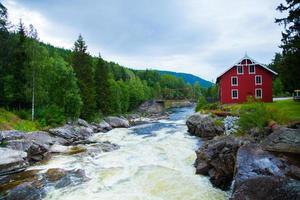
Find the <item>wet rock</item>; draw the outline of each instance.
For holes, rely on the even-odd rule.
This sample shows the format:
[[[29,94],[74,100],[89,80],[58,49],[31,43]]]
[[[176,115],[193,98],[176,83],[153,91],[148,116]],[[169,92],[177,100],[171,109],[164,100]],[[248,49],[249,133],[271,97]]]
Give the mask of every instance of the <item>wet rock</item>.
[[[17,131],[3,131],[2,134],[2,143],[5,147],[13,149],[27,152],[28,160],[33,162],[42,160],[43,159],[48,155],[47,153],[50,145],[53,144],[54,140],[48,133],[40,131],[37,132],[25,133]]]
[[[225,129],[223,122],[217,119],[206,115],[202,115],[198,113],[195,114],[191,116],[190,116],[186,122],[186,123],[188,127],[188,132],[192,134],[200,137],[204,139],[211,139],[215,137],[224,133]]]
[[[263,141],[262,145],[265,150],[276,152],[280,152],[291,153],[300,154],[300,129],[283,128],[283,127],[277,129]]]
[[[48,155],[48,150],[49,146],[45,144],[40,144],[33,141],[28,140],[24,139],[26,140],[13,140],[7,141],[7,143],[6,147],[9,148],[16,150],[27,152],[27,156],[29,161],[34,162],[40,161],[47,157]]]
[[[230,136],[224,136],[220,137],[217,137],[212,140],[207,141],[196,151],[197,157],[195,164],[197,174],[208,175],[210,176],[210,180],[214,186],[225,190],[229,188],[233,179],[235,166],[236,154],[239,147],[243,144],[249,142],[249,140],[241,138],[237,138]]]
[[[300,181],[274,176],[259,176],[261,177],[256,177],[245,180],[242,185],[235,190],[232,196],[231,200],[262,200],[266,199],[271,200],[295,200],[300,199]]]
[[[53,144],[55,145],[51,146],[50,151],[52,153],[57,153],[70,154],[70,155],[79,153],[87,151],[85,150],[87,149],[83,146],[65,146],[57,144]]]
[[[109,152],[119,149],[120,147],[119,145],[106,141],[98,143],[91,145],[88,149],[88,154],[92,156],[95,156],[99,154],[100,153],[105,152]]]
[[[71,125],[65,125],[62,127],[51,129],[49,131],[50,133],[55,136],[60,137],[66,140],[68,145],[72,144],[73,142],[81,140],[85,140],[91,136],[94,133],[92,129],[90,128],[82,127]]]
[[[120,146],[116,144],[106,141],[105,142],[97,143],[95,146],[101,150],[103,152],[108,152],[116,150],[120,148]]]
[[[281,159],[272,154],[268,152],[263,150],[259,145],[255,143],[251,143],[243,146],[239,148],[237,155],[236,162],[236,169],[234,188],[238,187],[246,180],[250,178],[262,176],[279,176],[284,177],[286,172],[287,166]]]
[[[87,181],[90,180],[85,174],[85,171],[81,169],[69,170],[67,170],[56,168],[52,169],[49,169],[45,174],[45,178],[49,185],[53,186],[56,188],[60,188],[65,187],[70,185],[74,186]]]
[[[119,117],[106,117],[104,120],[113,128],[127,128],[129,127],[129,123],[127,119]]]
[[[147,101],[140,105],[138,109],[139,112],[146,113],[154,114],[161,113],[163,112],[165,108],[164,103],[163,101],[162,101],[151,100]]]
[[[13,200],[34,199],[34,200],[38,199],[42,199],[46,196],[46,191],[52,188],[56,189],[68,186],[74,186],[82,183],[89,180],[84,171],[80,169],[74,170],[67,170],[56,168],[46,170],[48,171],[42,174],[39,170],[34,170],[26,171],[6,177],[0,180],[1,185],[0,188],[0,198],[3,197],[4,199]]]
[[[27,157],[27,153],[23,151],[20,151],[7,148],[1,148],[0,146],[0,153],[1,157],[0,162],[0,176],[17,172],[24,170],[25,170],[28,165]]]

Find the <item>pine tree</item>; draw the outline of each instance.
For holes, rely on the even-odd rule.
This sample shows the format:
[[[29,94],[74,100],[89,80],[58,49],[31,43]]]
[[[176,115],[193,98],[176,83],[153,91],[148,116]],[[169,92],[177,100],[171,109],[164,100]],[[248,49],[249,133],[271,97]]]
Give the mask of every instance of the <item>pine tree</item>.
[[[283,64],[281,68],[279,68],[280,76],[285,88],[286,89],[291,92],[295,89],[300,89],[300,68],[299,70],[300,62],[300,0],[286,0],[286,4],[281,4],[276,8],[281,12],[288,12],[288,16],[284,18],[274,20],[276,23],[284,25],[285,30],[282,34],[282,43],[281,47],[283,50],[282,54],[283,56]]]
[[[5,73],[6,73],[3,67],[8,65],[5,63],[7,56],[7,48],[9,45],[7,41],[8,41],[7,21],[7,10],[0,2],[0,42],[1,46],[0,51],[0,91],[0,106],[6,105],[5,104],[4,98],[5,100],[4,91],[4,81]]]
[[[109,112],[109,101],[110,95],[109,84],[108,79],[109,81],[109,73],[108,68],[106,65],[105,61],[99,56],[95,71],[95,84],[96,96],[97,108],[104,114],[108,114]]]
[[[17,45],[15,50],[13,68],[13,82],[14,80],[13,87],[14,91],[13,92],[13,107],[17,108],[18,109],[22,109],[28,107],[29,107],[30,103],[26,101],[25,90],[26,92],[26,75],[25,77],[26,70],[26,66],[29,61],[28,58],[29,60],[26,50],[26,31],[24,25],[20,19],[20,21],[18,29],[18,40]]]
[[[81,114],[81,117],[85,119],[91,120],[94,116],[96,112],[96,109],[95,92],[93,74],[92,65],[92,61],[90,56],[87,52],[87,46],[81,35],[80,34],[78,39],[75,43],[74,48],[72,63],[79,85],[81,97],[83,102],[83,106]]]

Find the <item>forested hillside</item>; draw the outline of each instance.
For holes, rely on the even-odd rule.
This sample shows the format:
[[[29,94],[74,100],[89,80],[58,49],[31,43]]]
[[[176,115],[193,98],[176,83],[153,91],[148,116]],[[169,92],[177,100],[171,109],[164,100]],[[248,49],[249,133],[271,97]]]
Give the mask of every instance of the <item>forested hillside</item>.
[[[31,117],[46,125],[58,124],[70,119],[81,117],[88,120],[94,120],[104,115],[123,113],[129,112],[133,110],[145,100],[156,98],[169,99],[197,99],[200,94],[205,92],[196,81],[195,85],[188,84],[182,79],[168,74],[162,75],[159,72],[151,70],[132,70],[113,62],[108,62],[101,58],[100,53],[98,57],[93,56],[88,53],[88,46],[80,34],[78,39],[74,44],[72,50],[53,47],[49,44],[45,44],[39,41],[37,30],[32,25],[25,27],[22,21],[10,29],[11,25],[7,19],[7,9],[0,3],[0,41],[1,45],[0,52],[0,106],[18,113],[24,118],[30,119]]]
[[[160,71],[159,69],[159,73],[162,74],[169,74],[174,76],[178,78],[183,78],[185,82],[192,84],[192,85],[196,83],[197,82],[202,86],[200,87],[208,88],[212,86],[213,84],[212,82],[205,80],[197,76],[190,74],[186,73],[182,73],[169,71]]]

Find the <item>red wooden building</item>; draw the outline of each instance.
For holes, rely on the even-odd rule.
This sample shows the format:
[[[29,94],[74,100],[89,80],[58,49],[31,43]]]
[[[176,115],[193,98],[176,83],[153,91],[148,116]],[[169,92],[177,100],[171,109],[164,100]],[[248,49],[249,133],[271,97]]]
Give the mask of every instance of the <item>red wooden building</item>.
[[[274,75],[278,74],[264,65],[257,62],[251,58],[246,55],[242,59],[218,77],[216,82],[219,86],[219,96],[221,104],[239,103],[246,102],[248,96],[252,96],[254,99],[258,99],[264,102],[272,102],[272,79]]]

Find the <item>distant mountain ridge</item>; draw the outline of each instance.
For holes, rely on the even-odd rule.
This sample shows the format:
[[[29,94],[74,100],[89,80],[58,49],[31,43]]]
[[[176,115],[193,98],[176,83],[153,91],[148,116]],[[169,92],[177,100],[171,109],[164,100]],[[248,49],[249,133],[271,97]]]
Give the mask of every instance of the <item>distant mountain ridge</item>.
[[[213,85],[213,83],[211,82],[194,75],[186,73],[175,72],[171,71],[162,71],[158,70],[159,73],[163,75],[163,74],[167,74],[175,76],[179,78],[183,78],[185,81],[185,82],[189,83],[193,85],[195,82],[199,82],[200,86],[204,88],[207,88]]]

